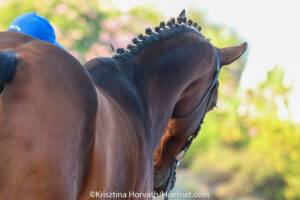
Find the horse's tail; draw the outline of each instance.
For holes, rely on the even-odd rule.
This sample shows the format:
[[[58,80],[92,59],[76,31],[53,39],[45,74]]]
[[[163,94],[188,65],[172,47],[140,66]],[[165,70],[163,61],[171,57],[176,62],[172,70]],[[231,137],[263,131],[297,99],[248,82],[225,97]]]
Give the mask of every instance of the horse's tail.
[[[4,87],[4,86],[7,82],[11,81],[16,71],[16,67],[18,60],[16,53],[13,51],[1,51],[0,54],[0,89]]]

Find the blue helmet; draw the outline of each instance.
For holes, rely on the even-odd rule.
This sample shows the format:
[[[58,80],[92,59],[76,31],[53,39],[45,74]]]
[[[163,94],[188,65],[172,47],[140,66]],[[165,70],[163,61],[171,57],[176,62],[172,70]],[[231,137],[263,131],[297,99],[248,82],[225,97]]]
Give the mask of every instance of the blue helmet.
[[[53,28],[49,22],[45,17],[39,15],[34,12],[29,12],[31,13],[26,13],[19,16],[13,20],[8,29],[8,31],[13,31],[22,33],[30,36],[37,39],[51,43],[61,48],[63,48],[63,46],[59,44],[56,40],[56,37],[55,32]]]

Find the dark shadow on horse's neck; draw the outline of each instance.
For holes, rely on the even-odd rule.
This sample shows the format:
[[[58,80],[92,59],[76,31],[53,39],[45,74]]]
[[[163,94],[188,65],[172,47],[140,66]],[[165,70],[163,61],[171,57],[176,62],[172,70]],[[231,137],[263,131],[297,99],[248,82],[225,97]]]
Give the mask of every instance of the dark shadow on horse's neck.
[[[182,32],[160,41],[152,44],[142,49],[136,54],[118,57],[113,58],[118,62],[120,67],[127,75],[135,87],[143,105],[148,123],[150,138],[153,151],[163,134],[169,119],[172,115],[175,105],[179,100],[183,92],[191,83],[204,77],[211,69],[206,66],[211,65],[214,47],[196,31],[187,29]]]

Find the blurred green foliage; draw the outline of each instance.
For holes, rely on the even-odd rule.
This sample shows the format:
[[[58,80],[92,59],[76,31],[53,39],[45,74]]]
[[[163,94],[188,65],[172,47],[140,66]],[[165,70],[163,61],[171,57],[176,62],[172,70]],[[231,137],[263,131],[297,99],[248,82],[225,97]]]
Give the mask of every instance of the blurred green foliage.
[[[5,30],[15,17],[25,12],[36,12],[44,16],[50,20],[52,24],[54,24],[59,37],[62,41],[61,43],[68,48],[75,50],[82,54],[89,50],[90,46],[97,40],[102,29],[101,26],[101,21],[107,17],[108,13],[101,10],[101,2],[96,0],[84,1],[86,0],[63,0],[65,1],[57,0],[9,0],[1,3],[0,11],[1,15],[0,22],[0,28]]]
[[[256,195],[265,197],[267,199],[300,199],[300,191],[296,188],[300,188],[300,126],[287,119],[280,119],[278,105],[282,105],[288,110],[288,96],[290,89],[284,83],[284,72],[278,66],[268,73],[266,80],[261,83],[254,89],[250,89],[246,91],[239,91],[234,95],[230,94],[230,101],[220,98],[225,107],[221,107],[208,114],[200,135],[193,145],[189,157],[189,161],[195,171],[209,183],[214,185],[212,192],[221,199],[232,199],[241,195]],[[280,104],[277,102],[284,102]]]
[[[300,199],[300,125],[293,123],[289,118],[281,119],[280,110],[285,110],[288,114],[288,103],[290,88],[284,82],[284,71],[278,66],[268,73],[266,79],[253,89],[244,90],[238,87],[245,64],[245,60],[240,59],[223,69],[220,77],[219,98],[218,108],[207,115],[200,134],[193,144],[183,164],[189,168],[193,173],[197,174],[197,178],[206,183],[214,197],[221,199],[241,199],[248,196],[259,197],[263,199],[286,199],[293,200]],[[134,7],[127,13],[123,13],[114,7],[110,1],[93,0],[89,1],[79,0],[8,0],[0,3],[0,29],[5,30],[13,19],[18,15],[25,12],[34,11],[48,18],[55,27],[58,35],[58,40],[72,53],[82,61],[98,56],[110,55],[109,43],[115,46],[126,46],[137,33],[142,31],[148,26],[156,26],[164,16],[153,8],[145,7]],[[203,33],[215,46],[222,47],[238,44],[243,40],[233,31],[223,26],[210,24],[204,17],[203,13],[191,8],[187,13],[190,18],[202,25]],[[190,181],[195,189],[197,181]]]

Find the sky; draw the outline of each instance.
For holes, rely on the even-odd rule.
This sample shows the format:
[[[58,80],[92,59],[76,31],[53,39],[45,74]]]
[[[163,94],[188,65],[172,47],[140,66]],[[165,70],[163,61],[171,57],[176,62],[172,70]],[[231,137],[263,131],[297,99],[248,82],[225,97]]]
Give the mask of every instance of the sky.
[[[300,62],[300,27],[299,22],[300,18],[299,5],[299,1],[295,0],[249,0],[247,1],[239,0],[161,0],[111,0],[121,10],[126,11],[133,7],[143,5],[150,5],[155,7],[163,13],[167,17],[173,17],[178,15],[182,9],[192,7],[204,11],[209,22],[212,23],[225,25],[231,29],[234,29],[249,45],[247,62],[245,70],[243,74],[241,86],[244,88],[255,87],[257,83],[265,78],[267,71],[271,69],[276,65],[280,65],[286,72],[286,83],[291,85],[293,89],[290,100],[290,104],[291,116],[293,120],[300,122],[300,103],[296,103],[300,98],[300,67],[298,63]],[[280,114],[283,119],[286,115],[286,113],[282,107]]]

